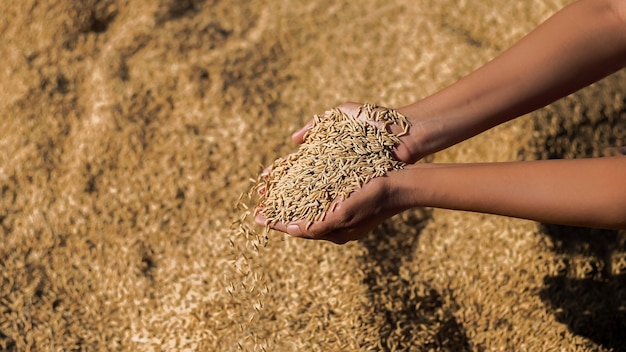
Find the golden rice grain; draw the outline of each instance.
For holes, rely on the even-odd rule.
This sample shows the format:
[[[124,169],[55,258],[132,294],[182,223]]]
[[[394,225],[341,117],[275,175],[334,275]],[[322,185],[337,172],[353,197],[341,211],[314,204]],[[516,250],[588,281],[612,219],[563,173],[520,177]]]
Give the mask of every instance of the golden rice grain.
[[[338,108],[327,111],[322,115],[314,115],[314,124],[305,135],[305,141],[297,152],[276,160],[271,166],[269,173],[262,173],[255,188],[262,190],[258,204],[259,211],[265,217],[267,224],[286,223],[302,219],[306,220],[307,230],[315,221],[321,221],[335,199],[345,200],[351,193],[359,189],[373,178],[383,176],[389,171],[403,168],[405,164],[393,158],[393,148],[399,141],[398,137],[408,132],[410,124],[406,118],[395,110],[380,107],[370,104],[364,104],[358,109],[357,118],[348,115]],[[392,124],[398,124],[403,131],[398,135],[389,132],[387,127]]]

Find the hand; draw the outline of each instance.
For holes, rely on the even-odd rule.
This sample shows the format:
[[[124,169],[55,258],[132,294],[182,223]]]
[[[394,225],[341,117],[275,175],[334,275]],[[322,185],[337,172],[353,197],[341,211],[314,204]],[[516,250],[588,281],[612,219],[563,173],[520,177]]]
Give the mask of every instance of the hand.
[[[310,239],[325,240],[340,244],[359,239],[363,237],[374,228],[388,218],[404,210],[398,194],[391,185],[391,178],[395,177],[398,171],[390,171],[386,176],[375,178],[371,180],[360,189],[356,191],[343,201],[336,200],[336,207],[333,203],[322,221],[312,223],[307,229],[307,220],[300,220],[288,224],[278,223],[272,226],[272,229],[287,233],[295,237]],[[265,225],[266,220],[257,210],[257,214],[255,218],[256,224]]]
[[[410,164],[416,162],[424,156],[419,151],[419,147],[414,140],[416,140],[415,136],[418,132],[416,126],[410,126],[407,134],[400,137],[400,143],[395,146],[394,156],[395,156],[397,160]],[[346,114],[356,119],[364,119],[365,117],[363,113],[359,114],[359,108],[362,104],[351,102],[347,102],[337,107]],[[292,134],[291,139],[297,144],[302,144],[304,141],[304,137],[313,124],[313,119],[299,130]],[[399,125],[390,125],[388,127],[392,133],[398,135],[403,132]]]

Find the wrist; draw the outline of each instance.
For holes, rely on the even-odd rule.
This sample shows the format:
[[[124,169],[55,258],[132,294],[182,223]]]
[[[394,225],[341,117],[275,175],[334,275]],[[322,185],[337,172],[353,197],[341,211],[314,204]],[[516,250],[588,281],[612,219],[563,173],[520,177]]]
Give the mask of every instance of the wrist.
[[[402,147],[412,162],[461,142],[493,126],[489,121],[485,122],[484,111],[476,108],[466,94],[448,94],[449,88],[439,93],[407,106],[397,109],[397,111],[406,116],[411,124],[407,135],[401,137]]]
[[[436,119],[431,119],[427,120],[420,114],[416,111],[415,107],[408,106],[397,109],[397,111],[408,119],[411,124],[408,130],[408,133],[400,137],[400,142],[396,147],[396,157],[400,160],[405,162],[411,164],[435,152],[439,151],[434,141],[436,140]]]
[[[413,170],[419,166],[415,165],[413,166],[408,166],[407,168],[388,172],[385,182],[385,186],[387,190],[388,198],[392,205],[392,211],[396,214],[414,207],[423,206],[424,202],[419,199],[423,194],[419,182],[413,182]]]

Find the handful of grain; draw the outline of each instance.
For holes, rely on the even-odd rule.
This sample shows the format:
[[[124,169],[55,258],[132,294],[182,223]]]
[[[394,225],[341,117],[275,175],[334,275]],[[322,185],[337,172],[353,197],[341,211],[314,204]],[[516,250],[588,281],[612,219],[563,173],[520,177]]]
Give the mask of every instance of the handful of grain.
[[[306,135],[304,142],[297,152],[276,160],[271,166],[269,174],[260,175],[256,188],[262,190],[257,206],[269,225],[278,222],[286,224],[296,220],[305,219],[309,227],[312,222],[323,220],[333,200],[346,198],[373,178],[385,175],[387,171],[401,169],[405,164],[394,159],[392,153],[395,144],[399,142],[399,137],[407,133],[410,124],[407,119],[396,111],[369,104],[365,104],[358,109],[357,118],[348,115],[338,108],[327,111],[322,115],[315,115],[313,125]],[[402,129],[402,133],[395,135],[387,130],[387,125],[398,124]]]

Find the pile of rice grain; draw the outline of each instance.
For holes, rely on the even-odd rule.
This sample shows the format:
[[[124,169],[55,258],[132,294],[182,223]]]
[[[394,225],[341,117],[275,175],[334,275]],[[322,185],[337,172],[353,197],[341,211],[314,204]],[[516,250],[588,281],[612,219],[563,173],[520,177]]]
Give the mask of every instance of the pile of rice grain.
[[[308,225],[321,220],[335,199],[343,200],[373,178],[385,175],[387,171],[402,169],[406,164],[393,158],[393,148],[399,141],[399,137],[407,133],[410,124],[406,118],[395,110],[364,103],[358,110],[355,116],[348,115],[339,108],[332,109],[321,115],[315,115],[313,125],[305,136],[304,141],[297,152],[276,160],[272,165],[269,172],[260,176],[257,188],[262,190],[258,204],[259,212],[265,217],[267,225],[279,222],[286,224],[296,220],[305,219]],[[397,135],[390,132],[388,126],[397,123],[403,131]]]

